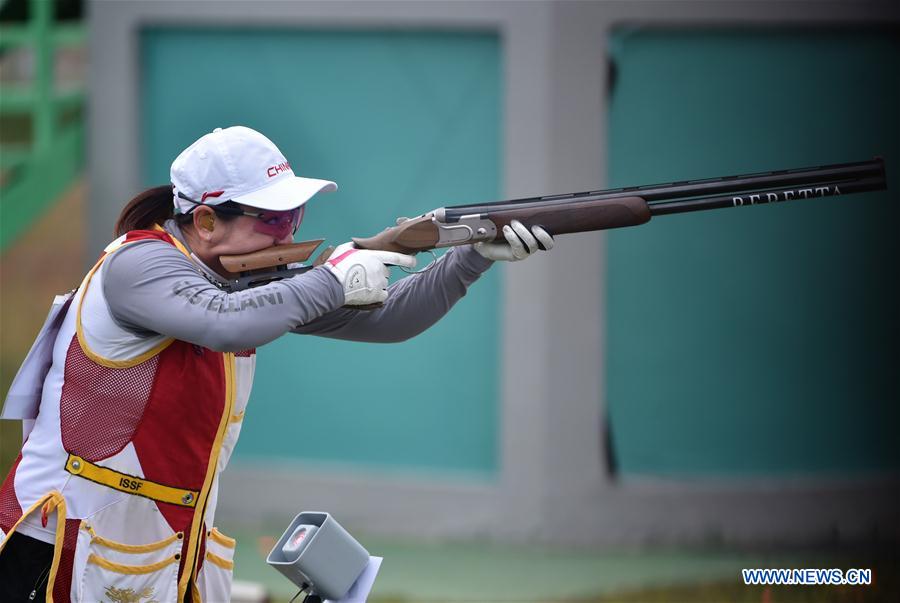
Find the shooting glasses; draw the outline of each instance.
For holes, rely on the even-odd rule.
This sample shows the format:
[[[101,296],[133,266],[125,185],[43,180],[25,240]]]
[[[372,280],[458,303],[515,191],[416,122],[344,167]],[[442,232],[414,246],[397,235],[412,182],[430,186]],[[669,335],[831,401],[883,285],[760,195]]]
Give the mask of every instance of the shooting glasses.
[[[291,210],[281,211],[267,210],[249,211],[235,202],[228,200],[214,205],[196,201],[187,197],[183,193],[177,192],[178,197],[195,205],[189,213],[201,205],[209,207],[216,212],[231,215],[242,215],[256,218],[254,225],[254,231],[281,239],[289,234],[295,234],[301,224],[305,211],[305,204]]]

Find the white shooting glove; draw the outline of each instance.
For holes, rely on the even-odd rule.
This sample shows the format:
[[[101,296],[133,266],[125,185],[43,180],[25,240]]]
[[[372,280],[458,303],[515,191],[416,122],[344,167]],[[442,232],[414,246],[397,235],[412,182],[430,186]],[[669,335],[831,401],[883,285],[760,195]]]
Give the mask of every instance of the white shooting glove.
[[[387,297],[387,289],[390,272],[388,265],[394,265],[412,268],[416,266],[416,259],[408,255],[392,252],[356,249],[351,241],[337,247],[325,263],[344,288],[345,305],[362,306],[383,303]]]
[[[495,242],[480,242],[473,245],[476,251],[487,259],[497,261],[517,261],[527,258],[539,250],[538,242],[547,250],[552,249],[554,242],[553,237],[540,226],[533,226],[530,232],[527,227],[517,220],[512,220],[510,225],[503,226],[502,232],[506,241],[505,243]]]

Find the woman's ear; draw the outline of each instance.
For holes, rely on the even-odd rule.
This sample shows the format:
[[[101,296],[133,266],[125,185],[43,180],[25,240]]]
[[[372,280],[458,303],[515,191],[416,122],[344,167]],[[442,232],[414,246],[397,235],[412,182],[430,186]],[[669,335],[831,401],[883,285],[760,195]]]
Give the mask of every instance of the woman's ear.
[[[193,213],[193,223],[196,230],[201,237],[209,239],[215,228],[215,216],[213,211],[206,207],[198,207]]]

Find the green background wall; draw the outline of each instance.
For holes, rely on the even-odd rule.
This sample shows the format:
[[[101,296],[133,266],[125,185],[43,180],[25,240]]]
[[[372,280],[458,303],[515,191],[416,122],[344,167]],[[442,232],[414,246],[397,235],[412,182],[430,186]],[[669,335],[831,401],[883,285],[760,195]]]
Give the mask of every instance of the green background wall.
[[[884,31],[812,30],[622,30],[613,35],[611,52],[618,72],[611,98],[609,164],[610,186],[625,186],[862,160],[881,154],[886,160],[890,191],[841,198],[664,217],[638,229],[610,232],[609,242],[607,395],[614,454],[622,473],[666,475],[780,475],[894,471],[899,468],[897,356],[898,201],[896,184],[900,174],[900,65],[897,38]]]
[[[500,198],[501,53],[497,35],[483,33],[296,31],[152,28],[141,36],[143,176],[147,185],[167,182],[169,164],[180,150],[215,127],[243,124],[267,133],[288,157],[298,174],[336,180],[341,190],[312,200],[297,239],[324,237],[333,244],[382,230],[398,216],[413,216],[439,206]],[[286,336],[260,350],[256,383],[236,454],[238,459],[282,458],[493,475],[497,467],[498,269],[484,276],[447,318],[425,334],[403,344],[383,345],[341,342],[305,336]]]

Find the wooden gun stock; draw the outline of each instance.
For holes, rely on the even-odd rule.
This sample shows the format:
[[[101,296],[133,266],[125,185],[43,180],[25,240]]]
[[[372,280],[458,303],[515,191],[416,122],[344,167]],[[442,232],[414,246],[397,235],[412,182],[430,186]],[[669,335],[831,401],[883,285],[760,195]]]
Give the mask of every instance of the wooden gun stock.
[[[239,273],[271,268],[292,263],[303,262],[310,258],[314,251],[323,243],[325,239],[317,239],[293,244],[272,247],[248,254],[221,256],[220,260],[224,268],[230,272]]]

